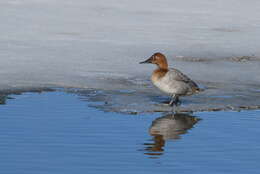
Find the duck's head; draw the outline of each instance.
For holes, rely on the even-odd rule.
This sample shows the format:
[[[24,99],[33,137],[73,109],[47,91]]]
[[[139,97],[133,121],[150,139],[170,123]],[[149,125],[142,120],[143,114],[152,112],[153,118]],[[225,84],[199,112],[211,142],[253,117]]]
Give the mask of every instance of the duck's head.
[[[148,63],[155,64],[160,68],[163,69],[167,69],[168,67],[167,59],[166,59],[165,55],[162,55],[164,54],[157,52],[159,53],[154,53],[151,57],[146,60],[142,62],[139,63],[142,64]]]

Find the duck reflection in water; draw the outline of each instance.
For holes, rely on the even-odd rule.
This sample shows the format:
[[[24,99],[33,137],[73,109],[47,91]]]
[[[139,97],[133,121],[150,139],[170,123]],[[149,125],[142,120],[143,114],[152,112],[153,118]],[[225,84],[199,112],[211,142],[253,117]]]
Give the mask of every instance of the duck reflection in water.
[[[151,157],[155,157],[163,154],[165,143],[168,140],[176,140],[181,138],[180,135],[187,133],[187,131],[193,127],[200,119],[197,117],[182,113],[178,113],[172,114],[173,113],[160,117],[153,121],[151,126],[149,129],[149,134],[154,137],[152,138],[153,142],[151,143],[145,143],[145,154],[150,156]]]

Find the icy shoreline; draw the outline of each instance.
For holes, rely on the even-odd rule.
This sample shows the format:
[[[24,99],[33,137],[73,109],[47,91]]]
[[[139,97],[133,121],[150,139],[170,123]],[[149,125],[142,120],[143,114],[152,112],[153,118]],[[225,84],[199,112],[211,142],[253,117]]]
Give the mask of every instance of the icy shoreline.
[[[0,91],[0,103],[5,104],[6,100],[10,99],[9,96],[30,92],[38,92],[36,93],[58,91],[65,93],[71,93],[78,95],[79,99],[87,102],[90,106],[106,112],[115,112],[127,114],[135,114],[157,112],[171,112],[172,108],[165,103],[169,101],[169,97],[162,93],[152,86],[149,80],[138,82],[138,81],[122,79],[117,79],[113,81],[112,89],[75,88],[37,88],[9,89]],[[204,91],[196,95],[181,98],[182,104],[178,109],[179,112],[193,112],[216,111],[232,111],[249,110],[260,109],[260,93],[259,86],[254,86],[240,85],[239,88],[222,88],[228,85],[217,83],[204,83],[207,84]],[[114,89],[116,85],[118,88]],[[249,88],[252,90],[245,90]]]

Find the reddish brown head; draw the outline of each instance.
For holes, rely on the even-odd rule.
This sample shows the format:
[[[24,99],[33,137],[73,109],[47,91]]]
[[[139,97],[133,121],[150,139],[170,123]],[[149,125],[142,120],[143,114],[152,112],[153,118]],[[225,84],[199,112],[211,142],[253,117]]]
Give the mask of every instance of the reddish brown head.
[[[166,70],[168,69],[168,65],[166,57],[161,53],[158,52],[158,53],[153,54],[150,58],[142,62],[139,63],[141,64],[146,63],[150,63],[155,64],[161,69],[166,69]]]

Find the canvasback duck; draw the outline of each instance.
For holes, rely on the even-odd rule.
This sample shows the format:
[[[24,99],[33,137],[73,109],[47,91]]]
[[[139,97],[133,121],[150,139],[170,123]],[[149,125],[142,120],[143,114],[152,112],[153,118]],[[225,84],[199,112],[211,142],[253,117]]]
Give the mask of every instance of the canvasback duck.
[[[171,95],[171,100],[169,104],[171,106],[176,105],[180,102],[179,97],[181,96],[185,96],[194,94],[200,91],[200,89],[197,84],[179,70],[172,68],[169,69],[166,57],[161,53],[156,53],[146,60],[142,62],[140,62],[140,64],[147,63],[155,64],[157,65],[157,69],[152,73],[151,79],[152,83],[162,91],[166,93]]]

